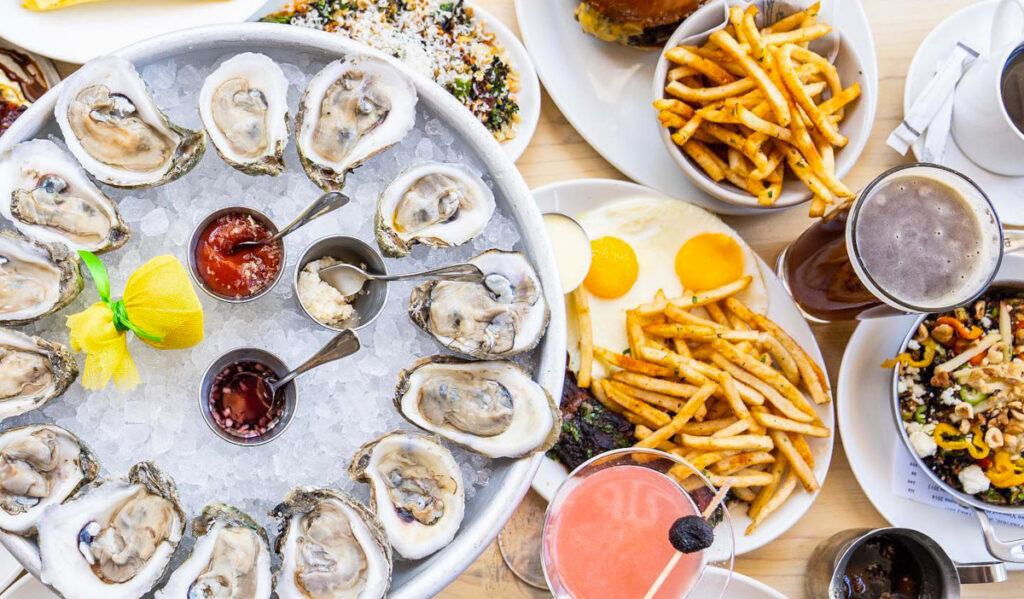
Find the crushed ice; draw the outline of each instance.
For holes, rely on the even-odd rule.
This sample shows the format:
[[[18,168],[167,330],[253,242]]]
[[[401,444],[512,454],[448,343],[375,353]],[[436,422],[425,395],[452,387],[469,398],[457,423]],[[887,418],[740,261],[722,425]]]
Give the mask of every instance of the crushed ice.
[[[287,270],[276,288],[261,299],[239,307],[222,303],[200,294],[205,313],[206,340],[193,350],[156,351],[135,340],[129,343],[143,383],[134,393],[109,388],[90,392],[77,385],[42,409],[4,423],[4,427],[50,421],[79,434],[100,458],[105,474],[121,474],[139,460],[152,460],[176,479],[184,507],[194,517],[208,501],[227,502],[245,510],[275,531],[266,513],[296,485],[326,485],[346,490],[366,500],[367,486],[350,481],[347,472],[350,459],[360,445],[392,429],[413,429],[394,409],[392,400],[398,372],[421,357],[442,353],[441,347],[409,320],[406,310],[412,283],[394,283],[384,317],[360,332],[362,352],[298,378],[299,409],[289,430],[271,444],[256,448],[241,448],[225,443],[209,431],[198,410],[198,387],[204,371],[221,353],[239,346],[255,346],[271,351],[295,367],[335,334],[305,317],[293,296],[292,282],[297,260],[303,249],[319,237],[337,234],[353,235],[373,245],[373,216],[379,191],[404,168],[425,160],[459,162],[482,174],[484,167],[473,151],[442,121],[420,104],[416,129],[398,145],[376,157],[350,175],[346,188],[354,202],[304,228],[286,239]],[[279,177],[250,177],[227,166],[211,147],[194,171],[175,182],[149,190],[123,190],[102,186],[118,203],[134,234],[126,248],[102,256],[111,274],[112,292],[119,297],[129,274],[153,256],[170,253],[186,264],[185,247],[194,226],[212,210],[238,204],[259,208],[280,224],[288,222],[320,193],[302,171],[292,138],[286,153],[287,171]],[[140,70],[158,103],[174,123],[193,128],[200,128],[195,99],[205,76],[229,54],[205,52],[147,65]],[[463,260],[491,248],[522,249],[514,221],[507,213],[507,201],[496,188],[499,209],[483,234],[465,246],[440,251],[417,245],[411,257],[387,262],[391,272],[418,270]],[[290,83],[288,98],[293,119],[305,82],[325,64],[296,51],[269,52],[281,64]],[[463,470],[471,515],[475,491],[492,479],[495,462],[449,445]],[[64,318],[98,300],[89,283],[74,304],[24,331],[68,343]],[[39,136],[59,135],[52,122]]]

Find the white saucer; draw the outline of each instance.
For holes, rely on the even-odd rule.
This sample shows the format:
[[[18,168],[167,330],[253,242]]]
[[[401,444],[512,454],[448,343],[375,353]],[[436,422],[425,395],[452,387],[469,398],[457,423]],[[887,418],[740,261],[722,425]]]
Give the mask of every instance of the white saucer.
[[[903,104],[904,114],[908,113],[913,102],[934,74],[935,66],[948,55],[957,41],[963,41],[979,52],[987,53],[992,20],[998,0],[987,0],[964,8],[945,19],[931,31],[918,48],[908,70],[905,84]],[[1002,221],[1007,224],[1024,226],[1024,177],[1003,176],[987,171],[970,160],[950,137],[942,164],[961,172],[975,181],[986,193],[993,202]],[[923,136],[911,148],[915,156],[919,157],[924,141]]]
[[[535,134],[541,111],[541,92],[540,83],[532,61],[524,45],[515,34],[496,17],[482,8],[470,2],[465,2],[465,6],[472,9],[475,18],[484,23],[493,34],[498,43],[505,47],[511,68],[519,74],[519,89],[517,93],[517,101],[519,105],[519,121],[516,137],[499,144],[512,161],[517,161],[524,152]],[[288,4],[288,0],[264,0],[263,5],[250,16],[249,20],[256,21],[269,14],[280,11]]]
[[[894,526],[915,529],[931,536],[958,562],[993,561],[984,544],[979,523],[973,515],[961,514],[898,496],[893,491],[893,458],[900,443],[891,407],[892,370],[879,367],[883,361],[896,355],[907,332],[918,317],[911,315],[863,321],[851,337],[843,358],[836,387],[837,416],[844,449],[853,472],[863,491],[882,516]],[[1007,255],[995,280],[1024,280],[1024,256]],[[1024,537],[1024,528],[994,523],[997,532],[1004,541]],[[1006,564],[1009,569],[1024,570],[1024,564]]]
[[[666,199],[665,195],[657,191],[628,182],[600,179],[582,179],[551,184],[533,191],[541,212],[556,211],[572,216],[617,201],[634,198]],[[735,554],[741,555],[766,545],[782,535],[804,515],[817,497],[817,492],[812,494],[801,491],[794,494],[777,512],[767,519],[749,536],[742,533],[751,520],[745,514],[731,513],[735,536]],[[767,264],[759,260],[761,273],[769,294],[768,316],[785,329],[808,353],[819,365],[824,363],[812,332],[790,297]],[[545,456],[533,482],[533,489],[550,501],[558,487],[567,476],[566,468]],[[815,461],[814,473],[823,485],[828,471],[835,435],[825,439],[808,439]],[[825,426],[835,431],[834,409],[828,404],[816,408]]]
[[[516,0],[516,11],[521,34],[547,91],[566,118],[587,142],[610,163],[634,181],[721,214],[764,214],[764,209],[732,205],[718,200],[697,189],[674,162],[661,141],[658,122],[651,106],[651,88],[660,52],[646,52],[601,41],[583,32],[573,14],[579,0]],[[859,56],[864,66],[864,79],[874,83],[865,87],[865,98],[873,112],[878,100],[878,65],[870,26],[860,0],[845,0],[840,5],[836,25]]]

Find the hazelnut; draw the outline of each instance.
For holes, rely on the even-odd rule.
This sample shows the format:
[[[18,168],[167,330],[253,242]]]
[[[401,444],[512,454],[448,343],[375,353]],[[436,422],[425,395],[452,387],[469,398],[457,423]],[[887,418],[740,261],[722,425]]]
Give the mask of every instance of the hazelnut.
[[[943,344],[947,343],[952,339],[954,332],[953,328],[949,325],[945,324],[941,324],[932,329],[931,335],[935,340]]]
[[[962,418],[969,428],[970,422],[973,418],[974,414],[972,405],[965,402],[959,402],[954,409],[954,413]],[[964,427],[963,423],[961,423],[961,429],[965,428]]]
[[[1004,442],[1003,432],[999,429],[993,427],[988,429],[984,438],[985,443],[992,449],[997,449],[1003,446]]]
[[[970,431],[971,425],[971,421],[966,419],[965,419],[960,422],[959,429],[960,434],[966,434]]]
[[[1012,408],[1009,410],[1012,417],[1016,420],[1020,421],[1024,421],[1024,412],[1016,408]],[[1014,403],[1019,403],[1018,401]]]

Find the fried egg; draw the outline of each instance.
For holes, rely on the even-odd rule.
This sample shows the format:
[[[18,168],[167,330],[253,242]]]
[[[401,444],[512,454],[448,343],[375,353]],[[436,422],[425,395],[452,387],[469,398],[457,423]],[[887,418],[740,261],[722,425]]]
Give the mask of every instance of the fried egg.
[[[589,300],[595,345],[621,353],[629,347],[625,327],[626,311],[653,300],[657,292],[662,289],[668,298],[679,297],[684,291],[697,292],[717,288],[748,274],[753,279],[749,287],[737,296],[753,310],[764,313],[768,306],[768,294],[755,254],[735,231],[711,213],[696,206],[681,201],[639,198],[618,201],[575,216],[591,238],[592,260],[584,285]],[[569,345],[573,365],[578,364],[578,333],[571,325]],[[595,360],[594,375],[601,376],[604,369]]]

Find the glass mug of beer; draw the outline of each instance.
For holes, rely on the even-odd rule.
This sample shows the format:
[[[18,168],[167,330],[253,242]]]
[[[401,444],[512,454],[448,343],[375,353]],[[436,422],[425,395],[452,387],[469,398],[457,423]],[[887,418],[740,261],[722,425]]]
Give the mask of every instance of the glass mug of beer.
[[[1024,249],[1024,233],[1004,230],[988,197],[973,181],[956,171],[937,164],[913,163],[891,168],[862,189],[855,199],[837,208],[807,230],[780,254],[777,270],[782,281],[805,316],[814,323],[888,316],[900,314],[944,312],[965,304],[982,295],[997,273],[1004,253]]]

